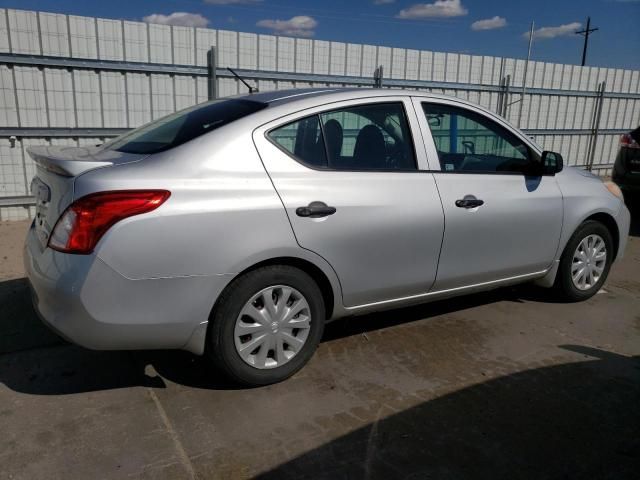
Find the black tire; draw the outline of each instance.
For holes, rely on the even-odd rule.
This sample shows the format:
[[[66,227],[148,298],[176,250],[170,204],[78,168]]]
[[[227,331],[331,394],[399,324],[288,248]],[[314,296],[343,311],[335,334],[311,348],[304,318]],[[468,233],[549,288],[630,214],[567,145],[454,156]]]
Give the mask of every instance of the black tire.
[[[590,298],[598,292],[606,280],[610,269],[614,254],[613,241],[611,233],[607,227],[598,221],[592,220],[587,220],[580,225],[571,237],[564,250],[555,281],[554,287],[561,300],[572,302],[584,301]],[[573,256],[581,241],[592,234],[598,235],[604,240],[607,254],[604,269],[598,281],[587,290],[580,290],[574,284],[571,272]]]
[[[313,355],[322,337],[325,320],[325,307],[321,292],[315,281],[305,272],[295,267],[280,265],[261,267],[249,272],[234,280],[224,291],[219,298],[209,320],[209,325],[206,354],[211,360],[214,366],[233,381],[246,386],[261,386],[279,382],[291,376],[303,367]],[[235,347],[234,332],[236,321],[242,309],[252,296],[264,289],[275,285],[284,285],[292,287],[304,296],[308,304],[311,315],[310,330],[303,346],[289,361],[280,366],[268,369],[260,369],[250,365],[241,358]]]

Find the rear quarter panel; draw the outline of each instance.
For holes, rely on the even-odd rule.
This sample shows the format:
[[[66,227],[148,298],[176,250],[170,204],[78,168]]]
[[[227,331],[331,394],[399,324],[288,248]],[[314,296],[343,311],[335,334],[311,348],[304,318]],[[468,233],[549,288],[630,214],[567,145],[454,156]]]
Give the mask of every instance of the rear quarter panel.
[[[97,256],[121,275],[136,280],[196,276],[225,275],[230,281],[238,273],[262,261],[285,256],[305,259],[319,266],[337,290],[338,282],[332,269],[324,260],[298,246],[282,204],[264,169],[251,138],[251,130],[235,124],[223,128],[169,151],[153,155],[140,162],[95,170],[79,177],[76,187],[76,198],[98,191],[129,189],[157,188],[171,190],[171,197],[158,209],[148,214],[131,217],[113,226],[95,247]],[[341,298],[336,290],[334,298]]]

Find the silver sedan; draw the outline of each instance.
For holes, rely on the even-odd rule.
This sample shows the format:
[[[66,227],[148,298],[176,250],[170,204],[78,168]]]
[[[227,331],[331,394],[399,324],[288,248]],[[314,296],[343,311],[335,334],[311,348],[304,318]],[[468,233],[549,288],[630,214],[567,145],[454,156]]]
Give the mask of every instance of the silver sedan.
[[[269,384],[291,376],[310,359],[321,338],[325,323],[340,317],[415,304],[532,280],[567,301],[585,300],[595,294],[605,282],[612,262],[623,255],[631,220],[616,186],[582,170],[564,166],[561,154],[545,151],[499,116],[470,103],[455,98],[414,91],[354,89],[323,89],[268,92],[204,103],[145,125],[103,145],[89,148],[34,147],[29,150],[38,168],[31,189],[37,200],[37,214],[26,240],[25,261],[36,308],[48,326],[73,342],[92,349],[176,348],[204,355],[236,381],[250,385]]]

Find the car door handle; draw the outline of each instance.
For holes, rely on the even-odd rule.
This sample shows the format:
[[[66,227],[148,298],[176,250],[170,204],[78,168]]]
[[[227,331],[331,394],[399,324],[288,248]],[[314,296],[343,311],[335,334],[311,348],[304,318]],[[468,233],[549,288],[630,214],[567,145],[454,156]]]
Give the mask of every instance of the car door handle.
[[[455,205],[460,208],[468,208],[466,209],[482,206],[484,203],[484,201],[479,199],[473,198],[463,198],[465,199],[460,199],[456,200]]]
[[[324,202],[314,201],[307,206],[301,207],[296,208],[296,214],[301,217],[319,218],[327,216],[332,215],[337,211],[335,207],[327,206]]]

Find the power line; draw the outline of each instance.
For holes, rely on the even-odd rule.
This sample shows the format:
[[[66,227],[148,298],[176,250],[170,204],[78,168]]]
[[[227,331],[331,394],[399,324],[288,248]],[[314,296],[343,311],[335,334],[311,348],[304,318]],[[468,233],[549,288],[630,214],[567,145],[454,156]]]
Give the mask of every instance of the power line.
[[[584,38],[584,43],[581,66],[585,66],[586,58],[588,43],[589,35],[596,31],[600,28],[590,28],[590,16],[587,19],[586,29],[575,32],[577,34],[583,35],[585,39]]]

